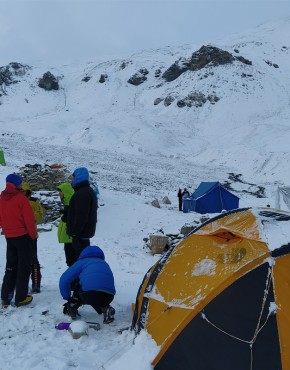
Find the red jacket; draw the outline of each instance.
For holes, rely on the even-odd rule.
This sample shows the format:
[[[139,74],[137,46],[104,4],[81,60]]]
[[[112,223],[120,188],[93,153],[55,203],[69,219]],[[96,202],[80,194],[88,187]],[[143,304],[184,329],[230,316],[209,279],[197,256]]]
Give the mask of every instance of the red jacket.
[[[0,200],[0,225],[4,234],[6,238],[9,238],[21,236],[27,234],[33,239],[36,239],[36,228],[34,216],[33,211],[28,199],[24,195],[21,190],[17,189],[14,185],[10,183],[6,183],[6,189],[1,193]]]

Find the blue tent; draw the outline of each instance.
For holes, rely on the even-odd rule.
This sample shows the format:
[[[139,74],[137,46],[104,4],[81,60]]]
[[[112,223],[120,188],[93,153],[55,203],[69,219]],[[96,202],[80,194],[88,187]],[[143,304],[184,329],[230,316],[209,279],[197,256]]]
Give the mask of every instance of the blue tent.
[[[191,203],[190,210],[199,213],[203,214],[208,213],[219,213],[223,210],[230,210],[239,208],[239,198],[235,195],[231,193],[226,189],[218,182],[202,182],[191,196]]]

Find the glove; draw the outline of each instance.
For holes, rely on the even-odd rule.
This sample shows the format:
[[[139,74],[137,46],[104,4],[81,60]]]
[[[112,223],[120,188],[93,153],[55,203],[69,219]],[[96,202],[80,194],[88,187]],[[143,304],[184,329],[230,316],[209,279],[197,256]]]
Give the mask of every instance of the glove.
[[[70,297],[67,302],[63,304],[63,314],[68,315],[70,315],[70,312],[75,309],[76,310],[81,305],[78,299],[73,297]]]
[[[68,303],[67,301],[64,305],[63,303],[63,314],[67,315],[68,313]]]

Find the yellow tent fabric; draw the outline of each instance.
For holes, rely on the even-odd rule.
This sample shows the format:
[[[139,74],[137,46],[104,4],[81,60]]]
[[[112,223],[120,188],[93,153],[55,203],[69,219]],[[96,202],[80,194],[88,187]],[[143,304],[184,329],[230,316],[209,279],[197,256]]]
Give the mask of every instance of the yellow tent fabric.
[[[137,299],[138,303],[138,311],[134,314],[133,327],[144,327],[160,347],[160,352],[152,363],[158,368],[160,360],[187,328],[188,324],[211,302],[230,286],[250,272],[258,268],[268,260],[273,261],[263,226],[266,221],[276,222],[279,217],[285,221],[290,221],[290,213],[268,209],[248,209],[229,212],[209,221],[196,230],[166,255],[149,271],[140,288]],[[289,296],[290,274],[290,255],[275,258],[275,264],[269,268],[273,275],[275,302],[277,306],[277,323],[281,345],[281,360],[284,370],[290,370],[290,338],[288,334],[290,329],[290,301]]]

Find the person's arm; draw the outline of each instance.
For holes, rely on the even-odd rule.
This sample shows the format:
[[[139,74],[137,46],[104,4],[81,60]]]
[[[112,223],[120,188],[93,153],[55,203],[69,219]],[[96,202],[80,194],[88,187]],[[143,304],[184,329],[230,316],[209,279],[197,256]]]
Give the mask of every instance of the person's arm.
[[[59,281],[59,287],[60,293],[65,300],[69,300],[71,293],[71,288],[70,286],[72,282],[73,281],[78,277],[81,271],[81,262],[77,261],[62,274]]]
[[[28,199],[23,195],[22,200],[22,209],[24,222],[26,230],[29,235],[33,240],[36,239],[37,235],[35,220],[34,213],[32,208],[30,204]]]
[[[44,220],[44,212],[40,202],[37,199],[35,202],[35,218],[36,224],[39,224],[43,222]]]

